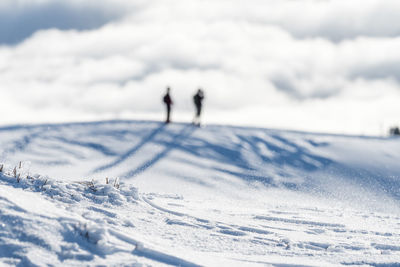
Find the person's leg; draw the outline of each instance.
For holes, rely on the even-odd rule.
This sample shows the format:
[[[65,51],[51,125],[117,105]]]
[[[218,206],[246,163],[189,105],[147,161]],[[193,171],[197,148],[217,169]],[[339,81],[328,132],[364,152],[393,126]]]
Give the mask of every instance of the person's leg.
[[[170,122],[170,118],[171,106],[169,105],[167,105],[167,116],[166,123],[169,123]]]
[[[201,109],[201,105],[196,105],[196,114],[195,119],[196,117],[196,123],[194,124],[200,125],[200,121]]]

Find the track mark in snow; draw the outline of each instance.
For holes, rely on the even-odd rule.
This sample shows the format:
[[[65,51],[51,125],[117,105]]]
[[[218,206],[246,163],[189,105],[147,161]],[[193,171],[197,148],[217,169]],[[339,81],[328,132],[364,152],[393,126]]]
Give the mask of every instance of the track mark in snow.
[[[395,245],[379,244],[372,243],[371,246],[372,246],[376,249],[381,250],[387,250],[396,251],[400,251],[400,246]]]
[[[266,235],[273,234],[273,232],[268,231],[260,229],[250,227],[246,227],[242,226],[242,227],[237,228],[242,231],[254,233]]]
[[[186,226],[196,228],[198,228],[198,226],[191,224],[189,224],[189,223],[178,220],[170,219],[166,219],[166,223],[169,225],[173,225]]]
[[[197,224],[196,224],[198,227],[208,230],[214,229],[215,227],[211,225]]]
[[[250,227],[245,226],[229,225],[224,224],[226,223],[218,222],[212,223],[208,220],[197,218],[190,215],[170,210],[157,205],[147,198],[142,196],[142,200],[154,208],[163,212],[164,212],[181,217],[185,217],[193,219],[202,224],[191,224],[180,220],[172,219],[166,219],[166,223],[170,225],[177,225],[198,228],[203,228],[209,230],[216,228],[218,228],[217,232],[227,235],[239,237],[240,236],[245,236],[249,233],[267,235],[273,234],[273,232],[261,229]],[[216,223],[216,227],[214,226]]]
[[[156,209],[167,213],[181,217],[185,217],[193,219],[202,224],[192,224],[178,220],[167,219],[166,222],[170,225],[177,225],[193,227],[198,228],[203,228],[209,230],[215,228],[209,220],[202,219],[186,214],[170,210],[159,206],[155,204],[151,201],[145,197],[142,197],[143,201],[151,206]],[[243,236],[247,235],[246,231],[247,232],[262,234],[271,234],[271,232],[260,229],[252,228],[250,227],[228,226],[221,222],[216,222],[217,226],[216,227],[220,229],[218,232],[223,234],[235,236]]]
[[[155,204],[151,201],[145,197],[142,197],[143,201],[144,201],[151,206],[156,209],[164,212],[168,213],[178,216],[182,217],[187,215],[179,212],[178,212],[167,209],[159,206]]]
[[[175,194],[164,194],[152,193],[148,193],[150,194],[146,194],[147,198],[150,200],[154,199],[156,197],[167,199],[178,200],[183,200],[183,196]]]
[[[274,214],[285,215],[298,215],[300,214],[295,212],[291,212],[279,211],[271,210],[270,212]]]
[[[174,211],[161,207],[155,204],[147,198],[146,197],[142,197],[143,201],[145,202],[154,208],[160,211],[181,217],[185,217],[193,219],[195,221],[200,222],[196,224],[191,224],[177,220],[168,219],[166,220],[167,224],[172,225],[176,225],[187,226],[197,228],[202,228],[208,230],[215,229],[214,225],[211,225],[211,221],[191,216],[190,215]]]
[[[295,230],[287,228],[275,227],[263,225],[260,225],[264,228],[276,230],[286,231],[291,232],[295,231]]]
[[[166,223],[170,225],[177,225],[198,228],[203,228],[209,230],[217,228],[217,232],[222,234],[239,237],[240,236],[245,236],[249,233],[263,235],[270,235],[275,233],[273,232],[262,229],[252,227],[244,226],[232,225],[228,225],[222,222],[211,222],[208,220],[202,219],[186,214],[170,210],[162,207],[156,204],[147,198],[142,196],[143,201],[150,205],[152,207],[163,212],[171,214],[176,216],[190,218],[200,223],[198,224],[193,224],[179,220],[167,218]],[[292,231],[294,230],[286,229],[288,230]]]
[[[109,217],[116,218],[117,216],[117,214],[106,210],[104,209],[93,207],[89,207],[88,209],[93,211],[98,212],[104,215]]]
[[[231,229],[224,229],[217,231],[223,234],[235,236],[244,236],[247,234],[244,232]]]
[[[340,263],[343,265],[352,266],[365,266],[382,267],[400,267],[400,264],[397,262],[389,262],[381,263],[366,261],[356,261],[354,262],[344,262]]]
[[[309,242],[304,244],[306,245],[305,246],[311,249],[318,250],[326,250],[332,245],[325,243]]]
[[[282,218],[275,217],[261,216],[255,216],[254,219],[261,220],[274,221],[279,222],[283,222],[297,224],[302,224],[319,226],[332,227],[345,227],[345,225],[341,224],[336,224],[321,222],[310,221],[294,219]]]
[[[344,233],[348,231],[346,229],[338,228],[337,229],[333,229],[331,230],[337,233]]]
[[[308,229],[310,230],[306,231],[306,233],[316,235],[322,234],[326,232],[324,229]]]
[[[184,207],[184,205],[172,203],[167,203],[167,205],[175,207]]]
[[[367,250],[367,247],[363,244],[356,243],[350,244],[341,243],[336,246],[339,248],[341,248],[352,251],[358,251]]]
[[[205,219],[196,218],[195,217],[196,221],[203,223],[210,223],[210,221]]]
[[[119,239],[127,243],[131,244],[135,246],[135,248],[132,253],[138,256],[147,258],[156,261],[166,264],[176,266],[193,267],[197,267],[201,266],[194,263],[175,256],[170,255],[162,252],[145,247],[143,243],[132,238],[124,234],[118,232],[114,230],[110,229],[109,233],[113,235]]]

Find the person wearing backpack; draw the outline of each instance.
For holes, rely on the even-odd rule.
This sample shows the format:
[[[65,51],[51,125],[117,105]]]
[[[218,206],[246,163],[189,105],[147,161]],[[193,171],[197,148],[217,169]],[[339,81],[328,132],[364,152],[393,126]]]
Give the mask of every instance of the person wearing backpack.
[[[167,87],[167,91],[163,98],[163,102],[165,103],[167,110],[167,115],[165,123],[170,123],[170,119],[171,107],[173,104],[173,102],[170,96],[170,89],[171,88]]]

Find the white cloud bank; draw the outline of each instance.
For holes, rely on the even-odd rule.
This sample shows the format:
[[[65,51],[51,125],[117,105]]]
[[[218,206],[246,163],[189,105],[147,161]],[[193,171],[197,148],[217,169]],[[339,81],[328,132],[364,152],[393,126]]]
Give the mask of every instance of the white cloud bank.
[[[205,0],[93,1],[44,1],[13,0],[0,3],[0,13],[11,10],[22,18],[32,18],[32,25],[14,24],[15,20],[8,18],[14,31],[24,31],[16,45],[15,40],[0,38],[0,88],[2,99],[0,122],[4,124],[15,123],[125,118],[163,119],[162,95],[167,85],[172,86],[172,95],[175,101],[174,119],[190,121],[193,111],[191,96],[200,85],[206,92],[205,122],[227,123],[342,133],[381,134],[392,124],[400,121],[400,23],[400,2],[373,0],[334,1],[312,0],[254,0],[250,1],[230,0],[209,1]],[[2,18],[0,25],[7,23],[7,18]],[[55,19],[54,14],[59,14],[60,20]]]

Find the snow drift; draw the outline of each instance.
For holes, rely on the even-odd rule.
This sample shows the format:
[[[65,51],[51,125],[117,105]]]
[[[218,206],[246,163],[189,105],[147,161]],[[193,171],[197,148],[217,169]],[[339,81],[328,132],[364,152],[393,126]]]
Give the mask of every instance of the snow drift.
[[[15,126],[0,128],[1,159],[4,163],[0,181],[0,260],[3,264],[43,266],[50,264],[83,265],[141,265],[219,266],[224,265],[326,266],[349,265],[394,266],[400,262],[399,236],[400,202],[400,140],[393,138],[329,135],[264,129],[221,126],[194,127],[188,124],[165,125],[157,122],[137,121],[107,121],[102,122],[49,125]]]

